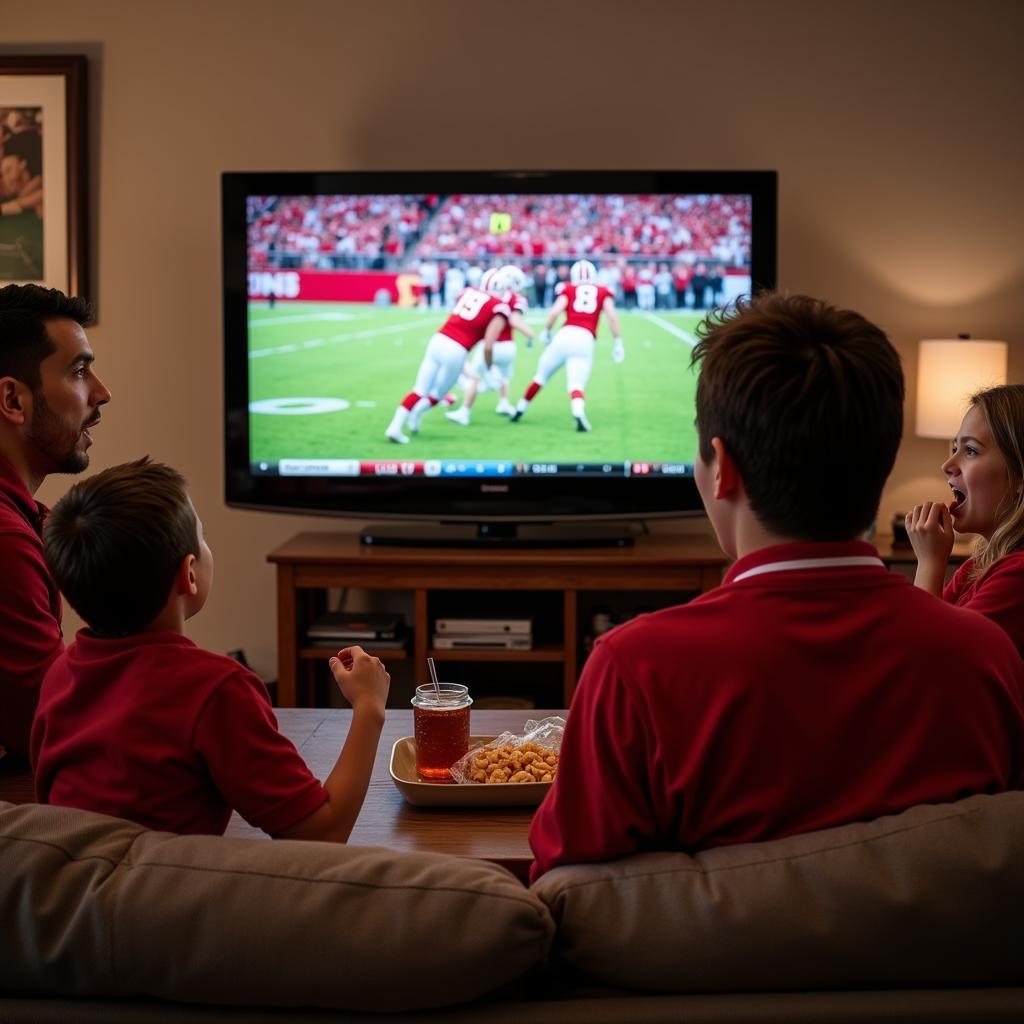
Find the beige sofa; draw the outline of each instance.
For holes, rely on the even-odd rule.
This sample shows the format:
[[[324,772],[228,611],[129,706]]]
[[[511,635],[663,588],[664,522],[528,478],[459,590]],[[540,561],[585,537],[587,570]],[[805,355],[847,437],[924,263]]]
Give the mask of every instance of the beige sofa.
[[[424,1020],[510,1022],[703,1021],[1023,1020],[1024,1002],[1024,792],[911,809],[903,814],[778,841],[687,854],[646,854],[610,864],[557,869],[529,891],[502,869],[479,861],[325,844],[172,836],[84,811],[0,803],[0,1022],[367,1020],[387,1013]]]

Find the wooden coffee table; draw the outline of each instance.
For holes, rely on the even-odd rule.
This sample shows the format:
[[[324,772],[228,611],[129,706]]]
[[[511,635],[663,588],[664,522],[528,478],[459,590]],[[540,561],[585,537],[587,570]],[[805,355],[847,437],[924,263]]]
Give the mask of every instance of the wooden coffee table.
[[[533,858],[527,839],[534,808],[419,808],[407,805],[389,775],[390,750],[397,739],[414,734],[412,709],[388,710],[367,796],[349,841],[355,844],[381,846],[400,851],[430,851],[488,860],[505,866],[525,881]],[[275,710],[281,731],[292,740],[313,772],[322,780],[331,772],[340,751],[352,716],[349,710],[288,708]],[[527,718],[541,719],[554,714],[565,716],[566,711],[524,711],[474,710],[470,716],[473,735],[495,735],[505,731],[521,732]],[[34,801],[31,771],[13,763],[0,761],[0,799],[20,804]],[[229,824],[226,835],[268,838],[266,834],[250,826],[235,813]]]
[[[413,734],[412,709],[388,710],[367,796],[350,838],[352,844],[381,846],[400,851],[430,851],[488,860],[503,865],[525,881],[533,857],[526,837],[535,808],[423,808],[407,805],[390,777],[389,764],[394,741]],[[275,710],[281,731],[290,738],[317,778],[325,779],[337,760],[352,716],[349,710],[287,708]],[[505,731],[522,732],[526,719],[568,714],[558,710],[474,710],[470,716],[473,735],[495,735]],[[225,833],[230,836],[267,837],[234,814]]]

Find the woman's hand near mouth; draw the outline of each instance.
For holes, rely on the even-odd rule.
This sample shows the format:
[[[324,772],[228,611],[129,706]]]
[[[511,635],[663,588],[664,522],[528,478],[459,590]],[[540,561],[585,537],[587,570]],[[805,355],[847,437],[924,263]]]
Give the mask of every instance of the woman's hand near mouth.
[[[954,541],[953,523],[949,508],[943,503],[929,501],[915,507],[906,517],[906,531],[918,560],[918,567],[915,577],[915,585],[928,591],[938,597],[942,595],[946,569]]]

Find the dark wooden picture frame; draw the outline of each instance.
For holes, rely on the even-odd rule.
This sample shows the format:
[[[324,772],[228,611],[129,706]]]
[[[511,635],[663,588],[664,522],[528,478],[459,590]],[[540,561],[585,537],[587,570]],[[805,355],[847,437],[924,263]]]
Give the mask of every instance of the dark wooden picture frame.
[[[0,109],[17,129],[25,130],[23,110],[32,110],[39,121],[31,127],[42,138],[39,199],[29,199],[24,210],[10,189],[10,179],[0,175],[0,191],[7,190],[8,195],[0,195],[0,210],[8,211],[0,220],[0,284],[34,282],[91,299],[88,260],[88,162],[86,112],[87,94],[87,58],[82,55],[55,55],[51,56],[0,56]],[[38,251],[18,236],[18,225],[12,222],[20,218],[22,227],[39,231]],[[5,138],[9,151],[15,134],[5,120],[0,123],[0,140]],[[4,158],[0,149],[0,170]],[[23,179],[32,172],[22,171]]]

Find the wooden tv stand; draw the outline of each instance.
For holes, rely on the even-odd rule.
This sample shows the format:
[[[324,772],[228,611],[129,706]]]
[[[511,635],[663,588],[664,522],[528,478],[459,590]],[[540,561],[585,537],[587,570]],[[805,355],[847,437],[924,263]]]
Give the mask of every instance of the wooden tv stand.
[[[387,663],[413,658],[417,672],[425,676],[427,656],[433,656],[440,662],[504,662],[561,664],[563,706],[568,707],[584,657],[581,638],[586,627],[577,614],[585,592],[662,591],[666,606],[716,587],[728,562],[713,540],[679,535],[640,535],[633,546],[620,548],[524,549],[381,547],[360,545],[356,536],[319,531],[298,534],[267,556],[277,567],[278,619],[278,705],[287,708],[311,701],[313,672],[322,668],[333,650],[307,645],[305,638],[309,622],[326,608],[326,589],[344,587],[411,591],[415,597],[411,639],[404,650],[375,650]],[[478,592],[480,601],[497,594],[520,606],[535,607],[545,621],[534,625],[537,646],[530,650],[432,650],[430,641],[436,615],[458,597],[458,592]],[[468,608],[474,608],[474,594],[467,593]]]

